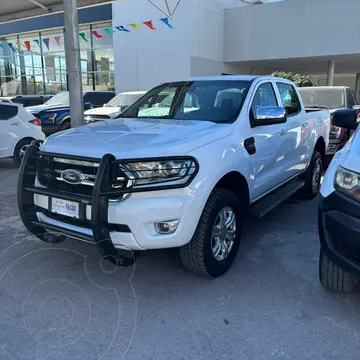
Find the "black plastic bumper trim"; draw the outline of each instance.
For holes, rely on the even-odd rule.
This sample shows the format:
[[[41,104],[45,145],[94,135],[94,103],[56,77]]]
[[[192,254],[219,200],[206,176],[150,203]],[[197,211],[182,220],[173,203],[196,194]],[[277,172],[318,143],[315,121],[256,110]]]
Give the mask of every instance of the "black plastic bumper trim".
[[[360,203],[335,191],[326,198],[321,196],[319,200],[318,223],[319,235],[322,249],[333,263],[349,272],[360,276],[360,260],[353,251],[360,253]],[[349,248],[354,250],[348,250],[344,251],[338,247],[340,245],[345,249]]]

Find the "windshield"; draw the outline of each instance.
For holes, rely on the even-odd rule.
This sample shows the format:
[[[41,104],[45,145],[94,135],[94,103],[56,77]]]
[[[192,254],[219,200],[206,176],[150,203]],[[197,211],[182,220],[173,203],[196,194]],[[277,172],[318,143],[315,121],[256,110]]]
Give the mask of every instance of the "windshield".
[[[45,103],[47,105],[60,105],[69,106],[69,93],[67,92],[62,92],[60,93],[59,93],[54,96]]]
[[[121,93],[119,94],[108,102],[106,105],[106,106],[115,107],[130,106],[132,104],[142,96],[145,92],[144,93],[128,94]]]
[[[198,81],[167,83],[157,87],[151,90],[135,103],[122,113],[119,117],[124,118],[158,118],[180,120],[189,120],[210,121],[218,123],[226,123],[234,121],[241,109],[244,100],[252,81],[219,80],[213,81]]]
[[[343,89],[321,89],[317,88],[309,89],[305,89],[299,88],[299,91],[302,97],[305,107],[322,107],[328,109],[332,109],[345,108],[345,95]]]

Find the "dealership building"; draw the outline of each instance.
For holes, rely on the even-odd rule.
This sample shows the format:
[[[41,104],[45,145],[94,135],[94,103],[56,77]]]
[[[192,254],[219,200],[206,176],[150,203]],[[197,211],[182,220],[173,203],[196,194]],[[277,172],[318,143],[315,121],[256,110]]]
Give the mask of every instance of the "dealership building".
[[[132,90],[146,90],[161,82],[189,77],[228,74],[270,74],[275,71],[295,72],[310,75],[314,85],[347,85],[355,89],[358,96],[360,91],[360,24],[357,18],[360,11],[360,0],[287,0],[274,2],[269,0],[181,0],[177,8],[178,0],[168,0],[168,7],[165,0],[122,0],[111,4],[79,9],[79,32],[81,48],[81,65],[84,90],[113,90],[117,92]],[[64,32],[63,13],[0,24],[0,95],[50,93],[67,89],[67,76],[64,45]]]

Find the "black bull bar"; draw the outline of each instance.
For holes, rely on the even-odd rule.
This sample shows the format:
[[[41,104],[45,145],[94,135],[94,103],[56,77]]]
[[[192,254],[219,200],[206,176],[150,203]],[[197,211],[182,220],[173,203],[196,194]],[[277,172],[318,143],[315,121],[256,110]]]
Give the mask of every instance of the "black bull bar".
[[[133,264],[135,260],[135,255],[129,250],[119,250],[115,248],[111,240],[108,223],[108,204],[110,195],[120,195],[127,192],[124,188],[114,191],[109,185],[111,167],[116,163],[115,158],[112,154],[107,154],[103,156],[100,162],[94,184],[92,196],[77,194],[35,186],[35,180],[37,172],[38,160],[41,154],[39,147],[39,142],[33,142],[27,149],[22,160],[19,173],[17,192],[17,198],[19,211],[22,222],[28,231],[43,241],[48,242],[62,242],[68,236],[96,244],[99,249],[101,254],[109,260],[119,266],[129,266]],[[87,204],[92,206],[90,225],[93,236],[70,230],[51,224],[49,224],[39,220],[36,213],[41,212],[34,202],[34,194],[38,194],[48,196],[50,205],[52,197],[77,202],[84,210]],[[53,232],[61,234],[62,235],[54,235]]]

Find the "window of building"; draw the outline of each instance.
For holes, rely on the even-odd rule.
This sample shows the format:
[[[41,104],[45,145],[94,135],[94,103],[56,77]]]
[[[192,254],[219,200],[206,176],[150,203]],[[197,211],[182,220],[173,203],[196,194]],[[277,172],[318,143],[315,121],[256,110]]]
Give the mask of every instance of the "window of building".
[[[66,60],[64,42],[64,28],[59,28],[40,32],[26,33],[14,36],[0,37],[0,74],[0,96],[9,96],[23,94],[54,94],[68,89]],[[110,34],[103,29],[112,28],[111,22],[104,22],[95,24],[81,25],[79,28],[80,38],[82,79],[84,91],[100,90],[115,91],[114,67],[113,34]]]

